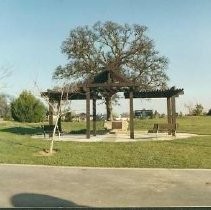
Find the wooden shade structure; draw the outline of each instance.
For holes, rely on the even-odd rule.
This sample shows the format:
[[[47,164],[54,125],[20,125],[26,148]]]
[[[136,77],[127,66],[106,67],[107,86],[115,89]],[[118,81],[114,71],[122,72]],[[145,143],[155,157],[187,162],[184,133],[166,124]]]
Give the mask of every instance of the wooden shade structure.
[[[103,92],[107,92],[113,95],[118,92],[123,92],[126,99],[129,99],[130,121],[130,138],[134,140],[134,123],[133,102],[133,98],[167,98],[167,108],[168,124],[176,124],[176,111],[175,98],[184,93],[183,89],[176,89],[175,87],[165,90],[141,91],[136,91],[141,88],[139,83],[137,83],[128,79],[119,72],[115,72],[111,70],[105,70],[94,76],[92,80],[91,78],[82,83],[77,85],[77,90],[74,91],[70,90],[62,91],[64,92],[53,90],[47,90],[46,92],[42,92],[41,95],[44,97],[48,97],[50,101],[56,101],[65,100],[86,100],[86,138],[90,139],[90,100],[94,101],[93,102],[93,135],[96,135],[96,101],[102,98]],[[50,112],[49,120],[49,124],[53,124],[52,110],[49,106],[49,114]],[[174,133],[171,134],[174,135]]]

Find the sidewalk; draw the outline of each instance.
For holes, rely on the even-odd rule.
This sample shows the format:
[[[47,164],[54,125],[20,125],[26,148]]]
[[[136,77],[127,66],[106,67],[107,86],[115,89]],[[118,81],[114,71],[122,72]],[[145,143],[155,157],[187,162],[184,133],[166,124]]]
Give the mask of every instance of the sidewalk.
[[[211,170],[177,169],[124,169],[102,168],[64,167],[32,166],[20,165],[0,165],[0,207],[67,207],[72,206],[101,207],[117,207],[172,206],[211,206]]]

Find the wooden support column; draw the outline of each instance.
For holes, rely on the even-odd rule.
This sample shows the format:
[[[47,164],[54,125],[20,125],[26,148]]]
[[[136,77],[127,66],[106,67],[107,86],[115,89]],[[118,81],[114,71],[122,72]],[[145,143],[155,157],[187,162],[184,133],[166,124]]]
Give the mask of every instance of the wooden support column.
[[[53,110],[54,112],[53,107],[53,99],[52,101],[49,97],[49,114],[48,118],[49,122],[49,125],[53,125],[54,124],[53,119],[53,113],[54,115]],[[53,133],[50,132],[49,134],[49,138],[53,136]]]
[[[58,128],[60,132],[62,131],[61,120],[61,106],[60,108],[61,104],[61,102],[59,99],[58,103],[58,107],[59,111],[58,109],[59,113],[59,116],[60,114],[58,121]]]
[[[49,114],[48,119],[49,121],[49,125],[53,125],[53,109],[52,104],[53,106],[53,102],[49,97]]]
[[[89,139],[90,137],[90,89],[87,89],[86,92],[86,138]]]
[[[172,96],[171,99],[172,113],[172,124],[176,125],[176,107],[175,100],[175,96]],[[172,135],[175,136],[176,132],[175,128],[172,132]]]
[[[130,138],[133,139],[134,139],[134,120],[133,105],[133,92],[131,89],[129,94],[130,98],[129,101],[130,99],[129,105],[130,103]]]
[[[96,136],[96,100],[97,99],[93,98],[93,135]]]
[[[168,97],[167,100],[167,118],[168,124],[172,124],[172,108],[171,101],[171,97]],[[169,130],[168,133],[170,136],[172,133],[172,131]]]
[[[171,101],[171,97],[168,97],[167,100],[167,116],[168,124],[171,124],[172,122],[172,108]]]

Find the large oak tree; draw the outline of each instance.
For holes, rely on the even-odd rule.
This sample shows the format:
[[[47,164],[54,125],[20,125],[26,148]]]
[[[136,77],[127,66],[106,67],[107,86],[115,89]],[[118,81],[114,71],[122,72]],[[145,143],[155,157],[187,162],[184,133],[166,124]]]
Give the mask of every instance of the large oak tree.
[[[62,53],[66,54],[68,58],[68,63],[64,66],[58,66],[54,72],[53,78],[58,79],[65,79],[70,78],[75,81],[78,80],[83,80],[88,78],[105,69],[109,69],[120,72],[128,78],[136,82],[140,83],[140,90],[164,89],[168,80],[166,73],[166,70],[168,62],[166,57],[160,55],[158,51],[155,48],[153,40],[147,36],[147,27],[145,26],[135,24],[131,25],[126,24],[122,25],[109,21],[104,23],[98,22],[91,27],[87,26],[82,27],[78,27],[70,31],[69,35],[62,45]],[[108,119],[110,118],[111,100],[111,94],[104,95],[106,103]]]

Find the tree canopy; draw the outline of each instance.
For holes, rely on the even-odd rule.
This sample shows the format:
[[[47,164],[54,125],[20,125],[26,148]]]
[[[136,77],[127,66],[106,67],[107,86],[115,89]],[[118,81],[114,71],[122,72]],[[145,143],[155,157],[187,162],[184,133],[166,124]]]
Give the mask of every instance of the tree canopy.
[[[203,108],[202,104],[197,103],[195,106],[196,107],[192,110],[192,114],[196,116],[203,115],[204,106]]]
[[[74,80],[83,80],[92,76],[100,72],[104,69],[118,71],[120,72],[128,78],[140,83],[140,88],[143,89],[165,88],[167,84],[168,78],[166,71],[168,62],[166,57],[160,56],[159,52],[155,49],[154,41],[147,36],[147,27],[145,26],[135,24],[131,25],[125,24],[123,25],[109,21],[104,23],[98,22],[91,26],[78,27],[70,31],[69,35],[62,45],[62,52],[68,57],[68,63],[64,66],[58,66],[54,72],[53,78],[58,79],[66,79],[71,78]]]

